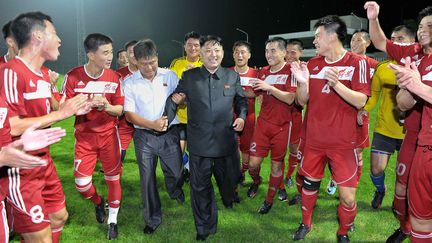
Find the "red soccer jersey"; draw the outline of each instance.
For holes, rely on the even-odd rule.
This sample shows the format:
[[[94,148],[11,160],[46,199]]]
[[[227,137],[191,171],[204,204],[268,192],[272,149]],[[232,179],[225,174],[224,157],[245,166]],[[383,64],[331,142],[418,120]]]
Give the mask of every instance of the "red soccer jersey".
[[[87,94],[90,98],[94,96],[104,95],[111,105],[123,105],[124,99],[122,95],[120,83],[120,75],[116,72],[110,69],[104,69],[99,77],[91,77],[86,71],[84,66],[80,66],[75,68],[68,72],[63,83],[62,94],[66,94],[67,99],[71,98],[79,94]],[[109,115],[107,112],[94,109],[87,114],[76,116],[75,125],[75,129],[79,132],[88,132],[101,133],[111,131],[117,124],[117,117]]]
[[[370,81],[369,68],[365,60],[359,56],[346,51],[342,58],[329,64],[322,56],[315,57],[309,60],[308,67],[310,73],[309,88],[308,117],[306,120],[306,143],[311,146],[324,149],[353,149],[356,147],[357,121],[357,109],[348,103],[327,84],[327,79],[325,79],[325,73],[329,67],[337,67],[339,71],[339,82],[352,90],[357,91],[370,96]]]
[[[278,99],[272,95],[267,92],[257,92],[257,94],[263,94],[263,99],[259,118],[265,120],[270,123],[277,125],[282,125],[290,122],[292,118],[291,116],[292,106]],[[267,83],[275,87],[280,90],[295,93],[297,85],[295,81],[291,76],[290,65],[286,64],[280,71],[274,72],[270,71],[270,66],[263,67],[259,72],[259,79],[263,80]]]
[[[418,145],[432,145],[432,104],[428,102],[423,102],[423,108],[421,116],[421,129],[418,138]],[[432,87],[432,55],[425,55],[422,59],[418,67],[421,77],[423,83],[431,87]]]
[[[129,66],[124,66],[126,67],[123,67],[117,70],[117,71],[120,75],[121,76],[121,80],[124,80],[131,75],[132,75],[132,73],[129,68]]]
[[[245,90],[252,90],[252,87],[253,81],[251,81],[251,80],[258,78],[258,72],[256,69],[252,68],[249,67],[247,72],[243,73],[239,73],[240,77],[241,85],[244,91]],[[249,115],[253,114],[255,117],[255,97],[253,98],[248,98],[248,115]],[[229,68],[234,71],[236,71],[234,67]]]
[[[10,117],[19,116],[26,118],[45,116],[51,112],[51,83],[47,74],[43,72],[39,73],[32,70],[27,65],[20,57],[16,57],[0,67],[0,77],[4,77],[4,85],[1,86],[2,90],[1,95],[6,98],[6,101],[9,106]],[[49,152],[49,147],[36,151],[31,152],[31,154],[45,153]]]
[[[376,68],[376,66],[377,66],[379,62],[376,60],[368,56],[366,56],[365,59],[368,64],[368,65],[370,69],[370,77],[372,80],[372,77]]]
[[[1,94],[0,96],[0,148],[1,148],[7,145],[12,141],[10,133],[10,127],[9,122],[8,109],[5,101],[3,99]],[[7,194],[7,187],[5,187],[7,184],[7,176],[6,167],[1,168],[0,166],[0,201],[3,201]]]
[[[407,57],[411,57],[411,61],[415,61],[417,65],[419,61],[424,55],[423,49],[419,43],[404,44],[391,42],[390,40],[387,40],[387,44],[386,47],[387,53],[391,59],[396,60],[399,64],[403,64],[405,63],[404,59]]]

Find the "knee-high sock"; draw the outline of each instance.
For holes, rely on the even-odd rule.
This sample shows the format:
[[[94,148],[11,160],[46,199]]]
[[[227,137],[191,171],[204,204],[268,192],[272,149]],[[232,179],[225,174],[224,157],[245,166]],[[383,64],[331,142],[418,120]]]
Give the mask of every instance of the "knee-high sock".
[[[347,233],[350,227],[354,222],[354,220],[356,216],[356,204],[351,208],[349,208],[340,203],[338,208],[339,224],[340,222],[339,228],[337,234],[342,235],[347,235]]]
[[[283,179],[283,174],[277,177],[272,176],[274,175],[270,175],[269,186],[268,185],[268,190],[266,198],[266,201],[270,203],[273,203],[273,199],[275,194],[276,194],[277,189],[278,189],[280,184]]]
[[[296,168],[298,164],[298,160],[297,153],[289,153],[288,164],[288,168],[286,174],[286,178],[292,177],[292,175]]]
[[[249,168],[249,173],[252,178],[254,183],[256,184],[260,184],[262,180],[260,174],[259,176],[260,172],[260,166],[259,166],[255,168]]]
[[[408,197],[395,194],[394,196],[393,207],[393,211],[397,219],[399,220],[401,229],[405,234],[409,234],[411,230],[411,225],[409,220],[409,216],[407,210],[407,198]]]
[[[81,195],[86,199],[90,199],[96,205],[101,203],[101,199],[97,192],[96,188],[95,187],[90,180],[90,183],[87,184],[82,186],[76,184],[76,188]]]
[[[297,189],[299,194],[303,194],[302,193],[303,179],[301,175],[297,172],[296,177],[296,183]]]
[[[51,227],[52,235],[52,241],[53,243],[57,243],[61,241],[60,240],[63,228],[63,225],[58,227],[52,228]]]
[[[243,174],[248,170],[249,166],[249,162],[247,161],[242,160],[241,171],[242,175]]]
[[[376,188],[378,192],[382,193],[385,192],[385,173],[381,174],[383,175],[376,176],[372,175],[372,172],[370,175],[372,181]]]
[[[302,194],[301,192],[302,200],[302,220],[303,224],[307,225],[310,227],[311,225],[313,209],[314,209],[318,196],[318,190],[308,190],[304,188],[302,188]]]
[[[424,232],[418,231],[414,229],[412,229],[411,234],[411,242],[414,243],[428,243],[432,242],[432,232]]]
[[[279,185],[279,189],[281,190],[285,189],[285,186],[283,180],[283,176],[282,177],[282,178]],[[285,175],[284,174],[285,166],[285,162],[283,161],[282,160],[281,167],[282,175]]]
[[[109,224],[112,223],[117,223],[117,219],[118,211],[120,206],[122,194],[122,191],[120,183],[120,175],[116,175],[110,176],[105,175],[105,181],[107,185],[108,189],[108,199],[109,211],[107,223]]]

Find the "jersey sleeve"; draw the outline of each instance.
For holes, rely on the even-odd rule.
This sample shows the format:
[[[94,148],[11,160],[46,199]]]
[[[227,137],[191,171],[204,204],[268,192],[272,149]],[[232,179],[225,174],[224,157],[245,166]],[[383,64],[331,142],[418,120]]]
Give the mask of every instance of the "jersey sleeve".
[[[416,43],[406,44],[395,43],[389,40],[387,40],[386,49],[387,53],[391,59],[395,60],[400,64],[402,64],[401,60],[409,56],[412,57],[418,52]]]
[[[295,93],[297,88],[297,83],[298,83],[294,76],[294,75],[290,74],[292,73],[290,71],[289,78],[288,77],[289,81],[289,82],[286,83],[290,85],[287,86],[287,91],[291,93]]]
[[[127,79],[126,79],[124,83],[123,89],[124,91],[124,111],[127,112],[127,111],[132,112],[136,112],[135,105],[135,101],[133,89],[130,83],[133,80]]]
[[[12,68],[3,68],[0,72],[0,77],[4,77],[4,83],[2,87],[2,94],[5,98],[9,108],[9,117],[22,116],[26,117],[28,115],[25,106],[24,99],[23,95],[25,91],[25,81],[23,77]]]
[[[123,89],[122,89],[120,80],[120,76],[116,74],[115,77],[115,81],[118,85],[114,94],[111,98],[111,104],[114,105],[123,105],[124,103]]]
[[[370,73],[370,67],[368,63],[365,59],[355,59],[355,64],[354,62],[355,69],[352,80],[351,85],[352,90],[360,92],[368,96],[372,95],[371,94]]]

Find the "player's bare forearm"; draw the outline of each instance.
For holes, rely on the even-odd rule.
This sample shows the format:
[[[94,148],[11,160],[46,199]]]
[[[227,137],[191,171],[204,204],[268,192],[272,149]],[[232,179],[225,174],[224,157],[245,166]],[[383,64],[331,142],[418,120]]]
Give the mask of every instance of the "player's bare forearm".
[[[386,47],[387,39],[383,31],[380,26],[378,18],[374,19],[376,20],[369,20],[369,31],[371,39],[372,42],[376,49],[378,49],[384,52],[388,52],[386,51]]]
[[[296,96],[297,103],[302,106],[306,105],[309,99],[309,96],[308,83],[301,83],[297,88],[295,98]]]
[[[121,116],[123,112],[123,106],[121,105],[112,105],[108,104],[105,109],[105,110],[109,115],[114,116]]]
[[[358,109],[362,108],[365,106],[367,99],[367,95],[364,94],[360,92],[356,91],[350,89],[340,82],[337,82],[335,86],[333,86],[333,89],[348,103],[352,105]]]
[[[271,94],[279,100],[288,104],[289,105],[291,105],[294,101],[295,97],[295,93],[293,93],[285,91],[280,90],[273,86],[271,86],[273,87],[269,90]]]
[[[396,96],[397,105],[400,110],[402,111],[406,111],[412,109],[416,103],[416,101],[413,96],[408,90],[404,89],[400,89]]]
[[[44,128],[48,127],[57,122],[63,119],[64,119],[58,111],[53,112],[43,116],[39,117],[24,118],[17,116],[10,117],[9,122],[10,122],[11,130],[11,135],[14,136],[20,136],[26,129],[30,127],[34,124],[37,123],[41,123],[40,128]]]

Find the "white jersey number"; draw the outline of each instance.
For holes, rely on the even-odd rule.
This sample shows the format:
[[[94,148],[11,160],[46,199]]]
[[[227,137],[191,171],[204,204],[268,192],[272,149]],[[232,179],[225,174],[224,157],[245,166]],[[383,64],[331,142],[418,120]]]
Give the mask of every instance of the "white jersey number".
[[[322,90],[322,94],[323,93],[329,94],[331,92],[330,88],[331,87],[327,84],[326,83]]]

